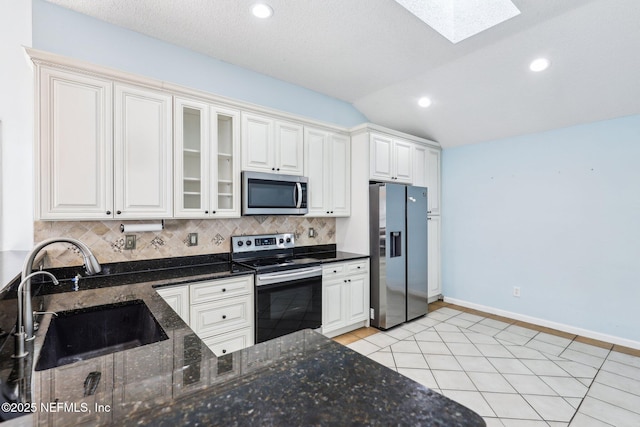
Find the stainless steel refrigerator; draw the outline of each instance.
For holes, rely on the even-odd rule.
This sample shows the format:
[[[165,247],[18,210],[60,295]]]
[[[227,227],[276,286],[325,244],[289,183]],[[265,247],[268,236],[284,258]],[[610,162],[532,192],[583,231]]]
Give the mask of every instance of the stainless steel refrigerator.
[[[427,276],[427,188],[386,183],[378,183],[369,185],[370,205],[371,305],[373,312],[372,325],[381,329],[387,329],[426,314],[428,305],[427,296],[428,291]]]

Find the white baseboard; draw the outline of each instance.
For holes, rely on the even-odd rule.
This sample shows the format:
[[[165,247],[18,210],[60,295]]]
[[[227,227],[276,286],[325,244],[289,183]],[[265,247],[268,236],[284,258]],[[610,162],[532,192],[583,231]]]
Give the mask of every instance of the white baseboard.
[[[597,332],[576,327],[543,319],[495,308],[448,297],[444,297],[444,301],[453,304],[513,319],[542,326],[577,335],[627,347],[640,350],[640,342]]]

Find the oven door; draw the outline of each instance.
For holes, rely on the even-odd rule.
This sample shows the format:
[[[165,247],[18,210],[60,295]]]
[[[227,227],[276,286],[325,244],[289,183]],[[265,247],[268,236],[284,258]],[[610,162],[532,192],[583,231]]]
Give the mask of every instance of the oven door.
[[[256,344],[300,330],[308,328],[315,329],[320,327],[322,323],[322,270],[320,266],[303,268],[274,273],[258,274],[256,282]]]
[[[308,213],[307,202],[307,177],[251,172],[244,171],[242,175],[242,215],[302,215]]]

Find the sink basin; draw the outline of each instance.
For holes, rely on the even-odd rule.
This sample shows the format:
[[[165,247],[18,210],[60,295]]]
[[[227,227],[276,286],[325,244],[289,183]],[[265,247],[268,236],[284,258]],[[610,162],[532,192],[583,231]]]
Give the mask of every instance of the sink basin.
[[[58,313],[57,317],[53,316],[46,334],[45,339],[35,370],[38,371],[52,368],[149,344],[168,339],[166,334],[142,300],[135,300],[126,302],[85,308]]]

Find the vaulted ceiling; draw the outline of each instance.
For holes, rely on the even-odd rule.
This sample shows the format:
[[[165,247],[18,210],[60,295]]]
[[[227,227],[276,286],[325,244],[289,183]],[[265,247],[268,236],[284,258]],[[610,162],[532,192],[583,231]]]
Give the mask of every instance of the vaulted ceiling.
[[[447,147],[542,131],[583,123],[640,113],[640,0],[512,0],[522,13],[455,45],[392,0],[264,0],[275,10],[271,19],[259,20],[249,13],[254,0],[46,0],[76,11],[204,54],[350,102],[374,123],[434,140]],[[550,58],[551,68],[539,74],[528,69],[530,61],[541,56]],[[418,107],[417,100],[426,95],[433,101],[429,108]]]

